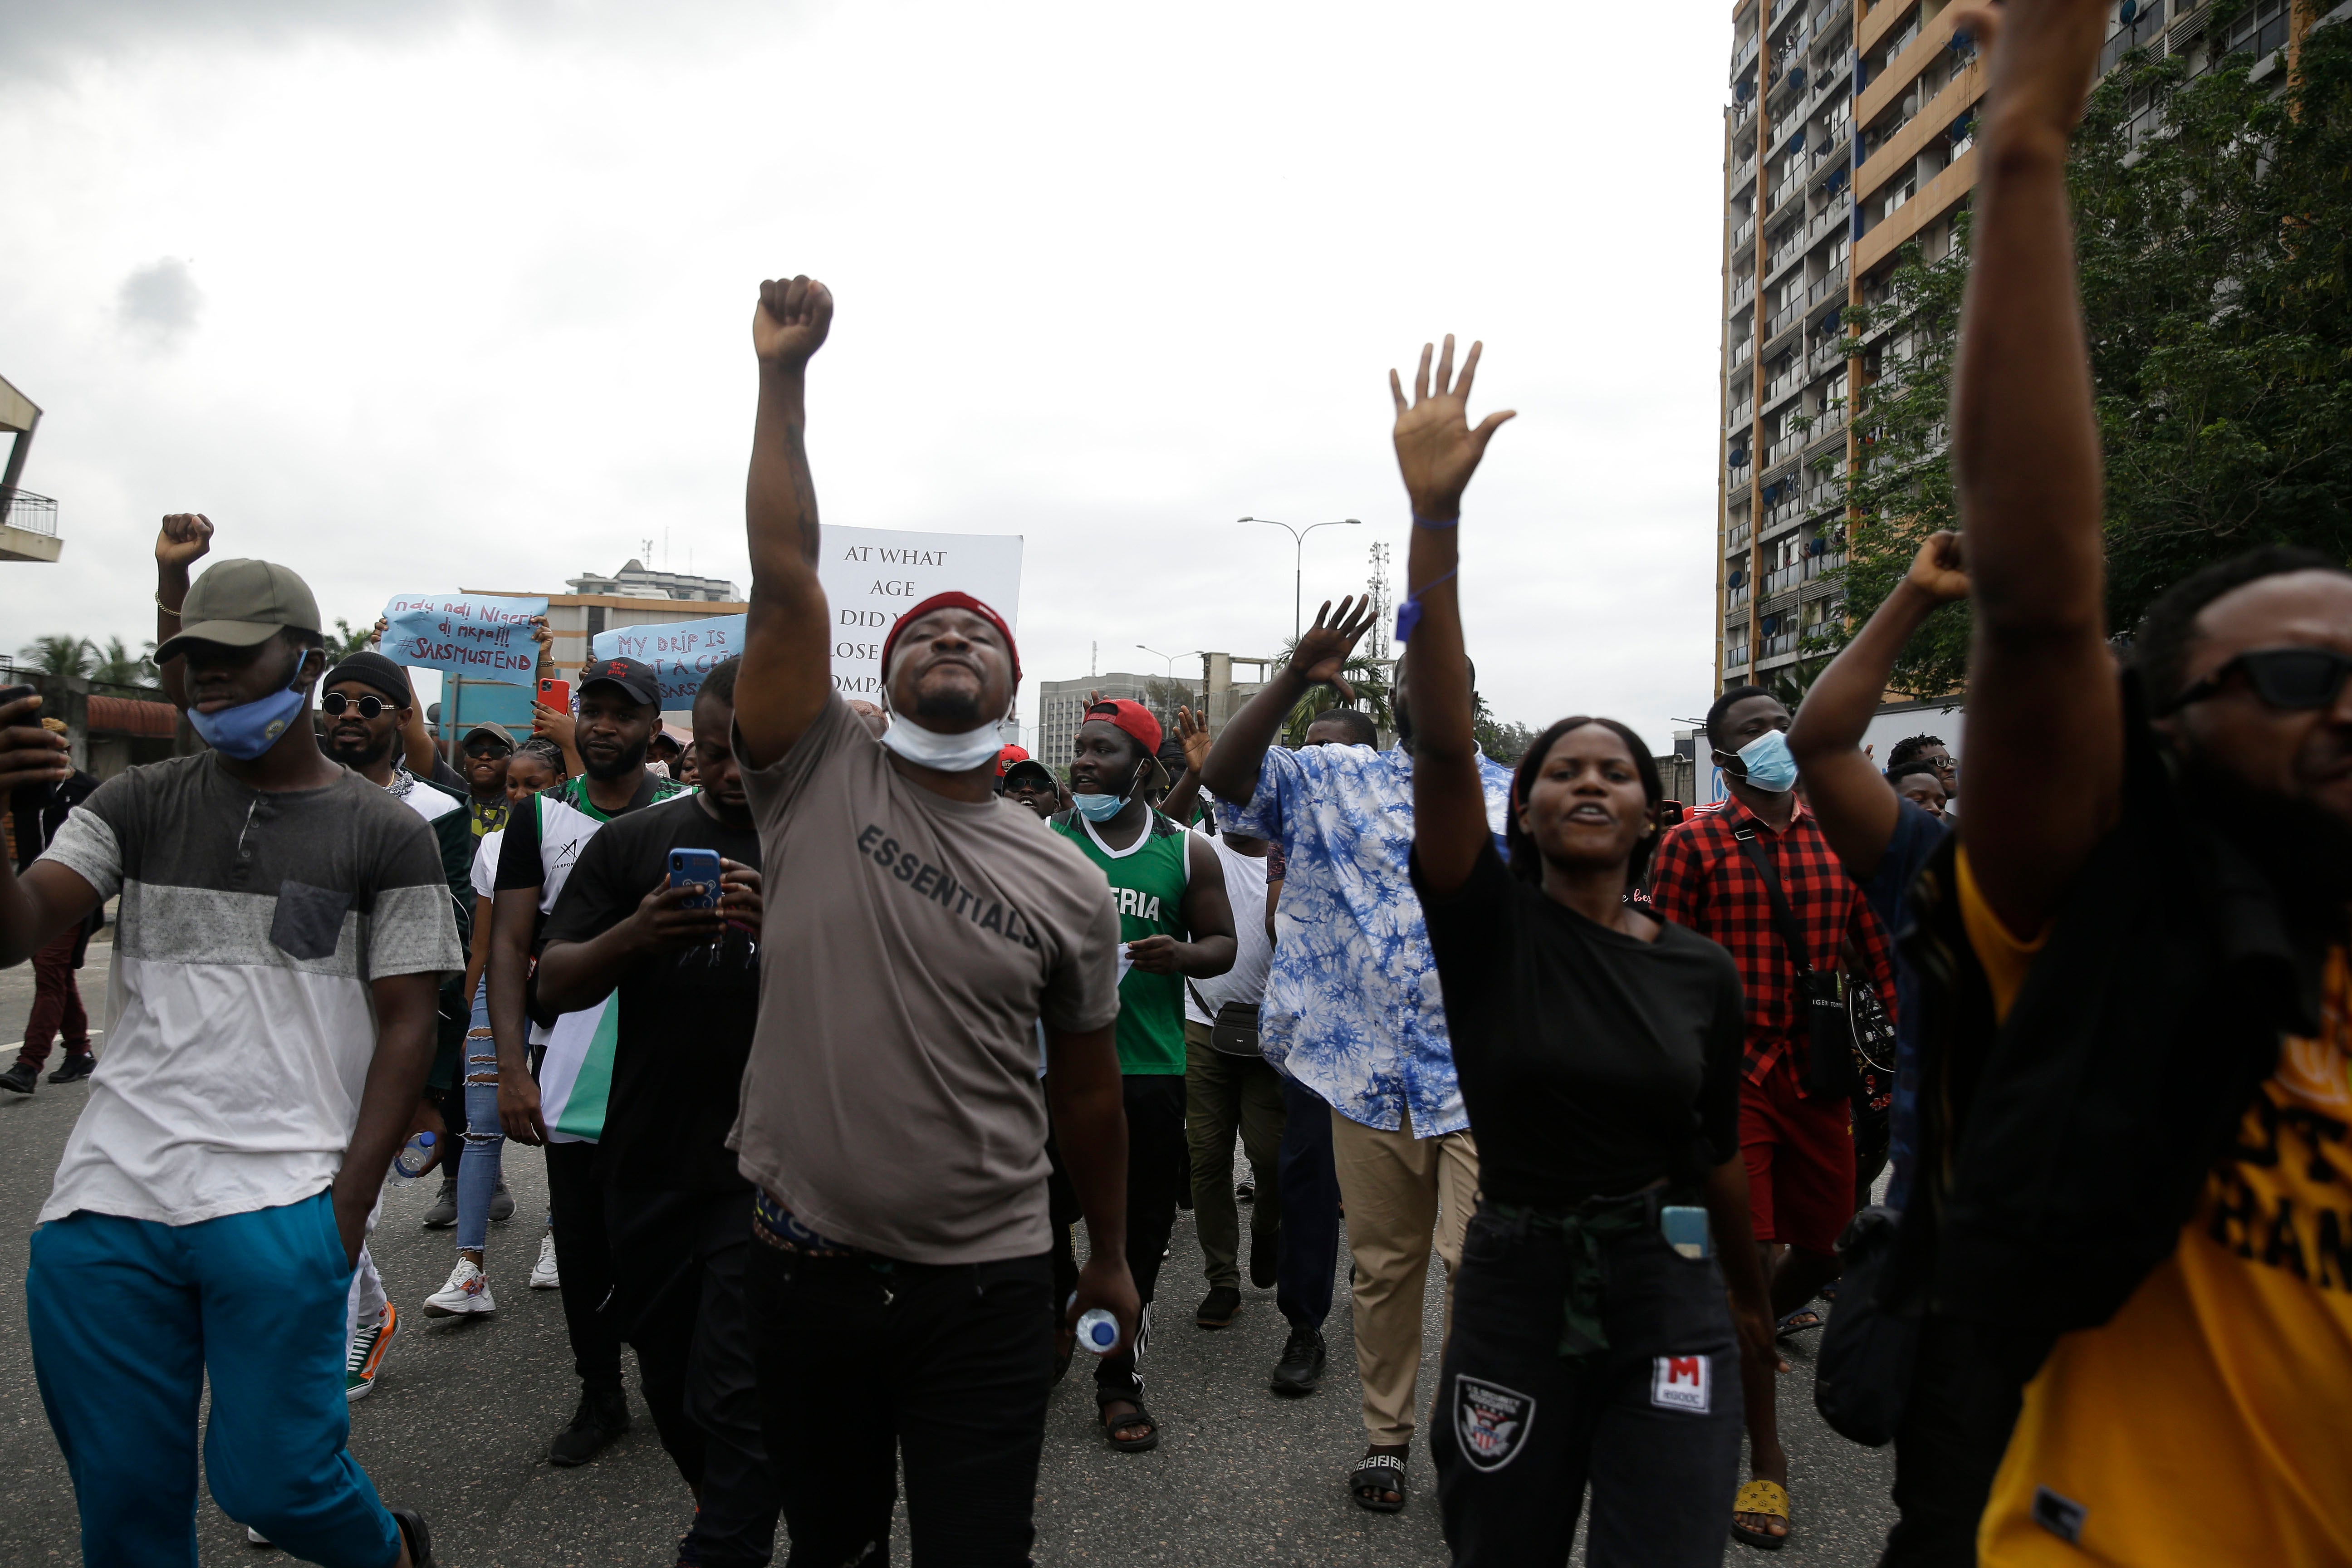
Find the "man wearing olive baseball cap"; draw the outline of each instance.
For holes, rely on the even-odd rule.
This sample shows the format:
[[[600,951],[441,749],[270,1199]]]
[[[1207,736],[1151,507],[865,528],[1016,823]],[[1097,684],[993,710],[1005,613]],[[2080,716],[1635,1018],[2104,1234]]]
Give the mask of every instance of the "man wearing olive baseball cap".
[[[429,1535],[419,1515],[386,1510],[347,1447],[346,1294],[369,1212],[417,1109],[435,1040],[436,985],[463,962],[433,834],[412,809],[320,752],[308,708],[324,665],[315,600],[297,574],[264,561],[227,561],[168,599],[158,655],[170,690],[212,750],[129,771],[95,791],[20,878],[0,865],[0,965],[13,965],[120,893],[114,973],[121,1009],[34,1233],[26,1289],[37,1378],[76,1486],[85,1560],[100,1563],[194,1561],[199,1397],[211,1379],[211,1492],[227,1514],[304,1560],[363,1568],[430,1563]],[[170,519],[157,550],[167,590],[208,544],[208,522]],[[8,731],[0,752],[21,751],[20,730]]]

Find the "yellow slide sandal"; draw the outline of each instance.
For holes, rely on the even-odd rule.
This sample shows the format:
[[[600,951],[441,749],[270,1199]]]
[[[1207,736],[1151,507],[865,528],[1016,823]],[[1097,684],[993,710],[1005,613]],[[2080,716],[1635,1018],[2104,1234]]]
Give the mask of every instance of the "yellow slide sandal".
[[[1735,1519],[1731,1528],[1733,1537],[1743,1544],[1771,1552],[1782,1548],[1787,1539],[1786,1533],[1775,1535],[1768,1531],[1750,1528],[1738,1522],[1738,1515],[1760,1515],[1787,1521],[1790,1516],[1787,1491],[1780,1483],[1758,1479],[1741,1487],[1735,1499]]]

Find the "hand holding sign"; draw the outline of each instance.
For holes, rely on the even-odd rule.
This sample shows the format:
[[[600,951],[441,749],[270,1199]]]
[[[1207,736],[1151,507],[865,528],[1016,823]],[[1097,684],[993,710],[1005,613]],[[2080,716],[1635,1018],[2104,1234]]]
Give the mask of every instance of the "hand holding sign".
[[[383,652],[398,662],[481,680],[522,684],[530,679],[538,662],[527,635],[534,618],[544,616],[546,599],[446,595],[413,595],[394,597],[386,605]]]

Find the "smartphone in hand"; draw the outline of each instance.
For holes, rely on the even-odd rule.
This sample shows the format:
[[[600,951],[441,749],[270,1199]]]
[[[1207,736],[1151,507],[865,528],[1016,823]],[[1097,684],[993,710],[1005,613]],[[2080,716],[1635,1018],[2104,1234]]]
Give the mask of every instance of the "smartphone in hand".
[[[542,679],[538,683],[538,702],[561,713],[571,714],[571,683],[567,680],[553,679]]]
[[[721,873],[720,857],[713,849],[675,848],[668,853],[668,875],[671,887],[696,887],[700,889],[696,896],[684,900],[681,907],[698,910],[716,910],[719,902]]]

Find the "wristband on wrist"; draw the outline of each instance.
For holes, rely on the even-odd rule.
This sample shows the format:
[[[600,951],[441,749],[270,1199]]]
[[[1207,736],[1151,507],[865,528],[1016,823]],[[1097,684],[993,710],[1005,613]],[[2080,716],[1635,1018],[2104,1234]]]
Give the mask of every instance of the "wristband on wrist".
[[[1453,530],[1459,525],[1459,512],[1454,519],[1441,521],[1425,518],[1415,511],[1412,516],[1412,525],[1416,527],[1438,531]]]
[[[1399,608],[1394,639],[1400,644],[1407,643],[1423,613],[1420,602],[1422,595],[1455,576],[1458,570],[1458,564],[1411,594]]]

